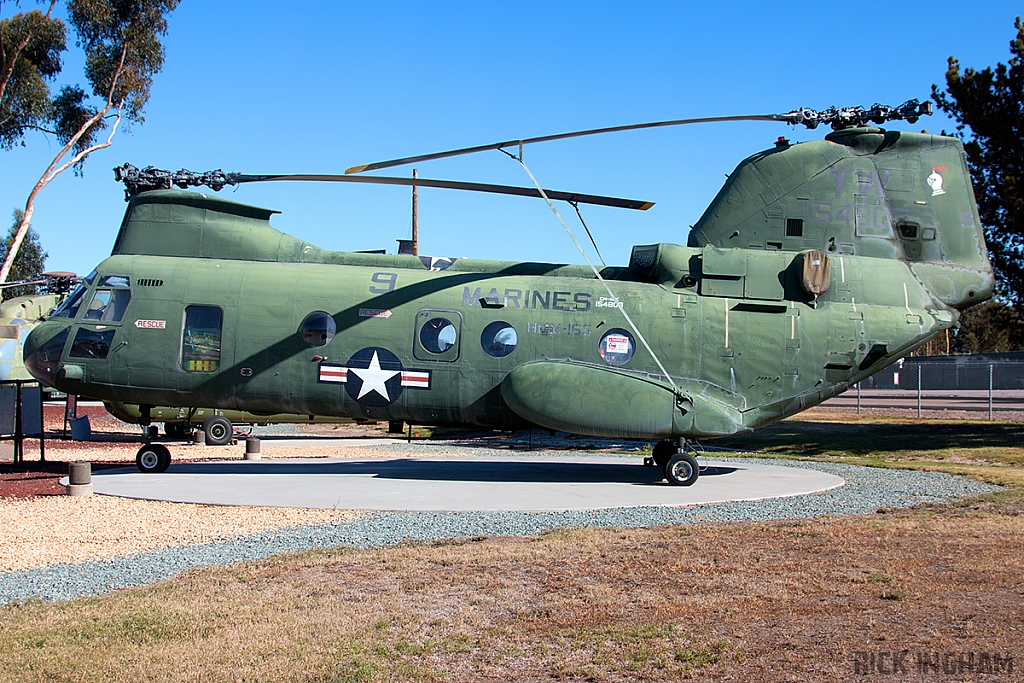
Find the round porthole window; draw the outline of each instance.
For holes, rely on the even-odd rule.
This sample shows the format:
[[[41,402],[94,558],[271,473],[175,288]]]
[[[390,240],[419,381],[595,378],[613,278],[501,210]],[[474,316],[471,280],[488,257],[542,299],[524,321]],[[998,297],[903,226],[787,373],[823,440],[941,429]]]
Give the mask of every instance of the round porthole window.
[[[422,345],[429,352],[439,354],[443,353],[455,345],[457,338],[457,330],[453,323],[445,318],[438,317],[428,320],[421,328],[419,337]]]
[[[623,329],[615,328],[605,333],[601,338],[599,344],[599,353],[605,361],[611,364],[620,365],[629,361],[635,353],[635,343],[631,334]]]
[[[300,327],[300,333],[306,343],[312,347],[321,347],[330,343],[336,334],[336,323],[330,315],[321,311],[316,311],[306,316]]]
[[[516,347],[518,339],[515,329],[508,323],[501,321],[497,321],[489,324],[485,327],[481,336],[481,344],[484,351],[490,356],[500,358],[510,355]]]

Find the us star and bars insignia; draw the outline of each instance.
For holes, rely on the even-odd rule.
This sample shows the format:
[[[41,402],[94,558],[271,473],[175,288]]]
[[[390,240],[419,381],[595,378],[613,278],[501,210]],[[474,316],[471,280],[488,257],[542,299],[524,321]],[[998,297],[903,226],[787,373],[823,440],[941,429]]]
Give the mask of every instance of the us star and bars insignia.
[[[389,405],[398,399],[405,388],[430,390],[431,386],[431,371],[412,370],[403,368],[397,356],[386,349],[379,347],[367,347],[355,353],[346,364],[320,363],[318,367],[318,381],[322,383],[337,383],[344,384],[347,392],[352,399],[363,405],[374,407],[380,407]]]

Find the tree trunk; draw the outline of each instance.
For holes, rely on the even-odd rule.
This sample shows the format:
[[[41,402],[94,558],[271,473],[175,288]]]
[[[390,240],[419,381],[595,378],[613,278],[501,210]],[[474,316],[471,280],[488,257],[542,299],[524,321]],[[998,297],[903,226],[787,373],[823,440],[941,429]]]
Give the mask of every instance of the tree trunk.
[[[0,269],[0,283],[6,282],[15,259],[30,227],[31,218],[34,212],[34,201],[37,194],[47,183],[44,177],[34,187],[27,200],[24,213],[18,227],[16,234],[3,265]]]

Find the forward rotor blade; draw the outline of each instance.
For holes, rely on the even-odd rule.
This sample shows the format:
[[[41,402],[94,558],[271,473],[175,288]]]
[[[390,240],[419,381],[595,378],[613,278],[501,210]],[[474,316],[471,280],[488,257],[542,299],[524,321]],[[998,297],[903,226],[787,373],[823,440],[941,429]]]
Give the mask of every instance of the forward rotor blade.
[[[453,150],[355,166],[346,170],[346,174],[358,173],[442,158],[529,144],[583,136],[650,128],[712,122],[745,121],[771,121],[786,120],[779,117],[786,115],[751,115],[749,116],[734,116],[708,117],[662,121],[600,128],[495,143]]]
[[[530,197],[541,197],[540,193],[536,188],[418,178],[379,177],[375,176],[314,175],[306,174],[271,175],[227,174],[227,184],[248,182],[279,181],[306,181],[347,182],[440,188],[483,192]],[[545,189],[544,191],[550,199],[646,211],[653,206],[654,202],[559,191]]]
[[[0,289],[4,289],[9,288],[23,286],[29,286],[47,284],[48,281],[43,279],[39,279],[35,280],[25,280],[12,282],[0,283]]]

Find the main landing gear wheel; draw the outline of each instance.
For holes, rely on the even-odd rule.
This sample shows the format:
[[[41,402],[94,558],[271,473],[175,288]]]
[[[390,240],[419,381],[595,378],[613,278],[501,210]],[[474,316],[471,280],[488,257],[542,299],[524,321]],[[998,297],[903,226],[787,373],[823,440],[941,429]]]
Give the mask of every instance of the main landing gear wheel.
[[[670,485],[683,486],[691,486],[696,482],[699,476],[699,466],[696,459],[690,454],[681,452],[677,452],[669,458],[664,468],[665,474],[665,478]]]
[[[217,415],[206,418],[203,423],[202,428],[205,433],[205,441],[207,445],[226,445],[231,442],[233,435],[233,428],[230,420],[222,416]]]
[[[161,473],[166,471],[170,465],[171,461],[171,456],[169,450],[161,444],[146,444],[138,452],[136,458],[136,464],[139,470],[144,473]]]

